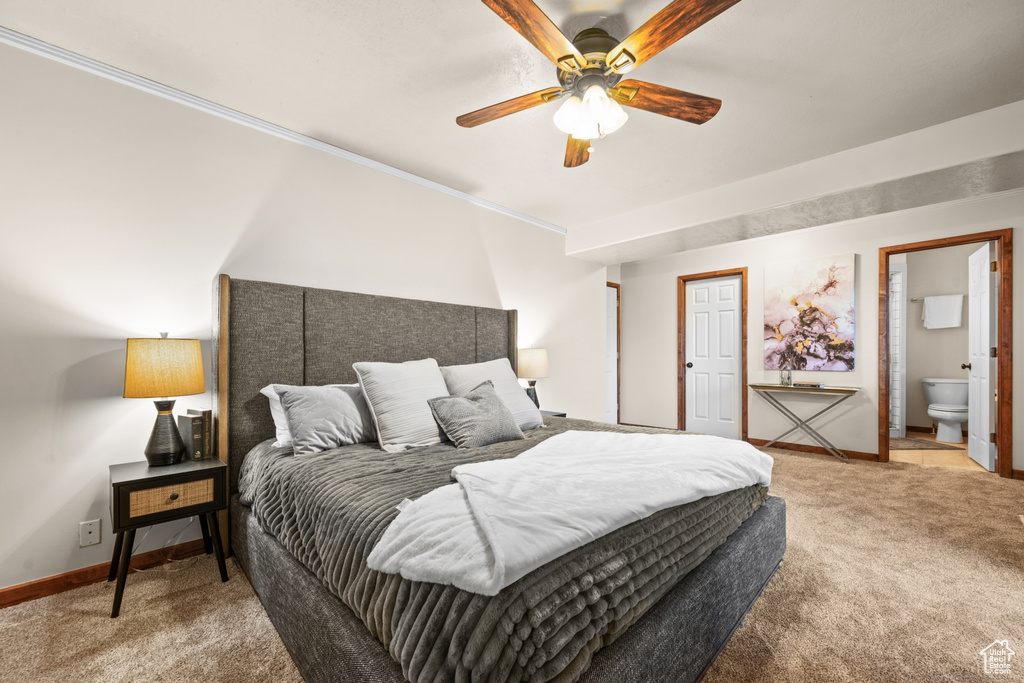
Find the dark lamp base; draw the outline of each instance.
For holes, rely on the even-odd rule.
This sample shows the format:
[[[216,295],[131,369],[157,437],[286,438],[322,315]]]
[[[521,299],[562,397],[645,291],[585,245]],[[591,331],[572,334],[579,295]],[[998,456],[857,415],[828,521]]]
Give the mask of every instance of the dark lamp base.
[[[526,392],[529,397],[539,409],[539,402],[535,386],[537,380],[528,380],[528,384],[529,386],[526,390]]]
[[[173,416],[172,411],[175,401],[171,400],[154,401],[158,414],[155,424],[145,451],[146,458],[150,466],[163,466],[175,464],[181,461],[184,449],[184,445]]]

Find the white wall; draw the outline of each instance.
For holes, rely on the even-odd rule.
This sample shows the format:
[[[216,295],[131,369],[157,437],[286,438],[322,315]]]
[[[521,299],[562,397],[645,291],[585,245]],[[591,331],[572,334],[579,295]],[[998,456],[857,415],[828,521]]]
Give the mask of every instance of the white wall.
[[[749,268],[748,331],[748,382],[778,381],[778,372],[763,370],[761,330],[763,323],[763,273],[765,264],[853,252],[857,254],[856,314],[857,322],[855,371],[847,373],[794,372],[794,380],[814,380],[862,387],[862,392],[814,424],[840,448],[877,454],[878,270],[879,247],[1011,227],[1024,227],[1024,193],[1018,192],[865,219],[841,224],[666,256],[622,265],[622,422],[676,427],[677,276],[742,267]],[[786,429],[788,423],[751,391],[749,400],[749,437],[769,440]],[[1014,410],[1015,443],[1024,443],[1024,410]],[[1024,340],[1024,315],[1014,317],[1016,347]],[[1024,395],[1024,373],[1019,368],[1014,378],[1015,395]],[[1024,302],[1024,278],[1015,278],[1014,300]],[[1024,453],[1018,444],[1013,459],[1015,469],[1024,469]],[[797,406],[798,412],[813,413],[814,405]],[[794,435],[786,440],[811,443]],[[807,403],[821,404],[812,397]]]
[[[927,377],[968,378],[968,371],[959,367],[968,361],[968,334],[967,297],[969,282],[968,257],[983,244],[971,244],[906,254],[908,271],[906,287],[908,301],[907,352],[907,425],[931,428],[933,421],[927,414],[928,403],[925,399],[921,379]],[[926,329],[921,316],[924,304],[923,297],[943,294],[964,294],[962,326],[953,328]],[[913,298],[920,299],[915,303],[909,300]]]
[[[640,248],[661,248],[663,242],[656,237],[703,224],[858,188],[989,158],[1024,149],[1024,104],[1024,100],[765,173],[654,205],[629,210],[627,215],[611,215],[568,234],[568,253],[600,258],[616,253],[639,253]],[[615,246],[621,243],[628,247],[619,251]],[[616,261],[633,260],[619,257]]]
[[[6,521],[0,541],[0,588],[103,562],[110,559],[108,464],[139,460],[156,415],[151,401],[122,399],[125,337],[172,335],[210,338],[212,282],[219,272],[245,278],[519,310],[520,345],[549,348],[551,376],[539,383],[546,407],[601,421],[604,411],[605,268],[564,256],[564,237],[443,195],[7,47],[0,47],[0,130],[3,246],[0,253],[0,427],[3,436],[0,516]],[[101,518],[103,543],[84,549],[78,548],[78,522]],[[175,523],[157,526],[138,549],[159,548],[183,525]],[[211,405],[207,395],[178,399],[177,410]],[[199,537],[193,526],[178,541]]]

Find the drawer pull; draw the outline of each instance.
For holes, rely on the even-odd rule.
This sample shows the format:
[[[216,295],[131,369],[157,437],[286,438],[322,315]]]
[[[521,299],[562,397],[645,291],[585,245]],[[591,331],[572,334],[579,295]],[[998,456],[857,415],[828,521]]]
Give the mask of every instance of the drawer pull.
[[[179,494],[176,492],[175,492],[170,495],[170,500],[173,501],[178,499],[179,498]]]

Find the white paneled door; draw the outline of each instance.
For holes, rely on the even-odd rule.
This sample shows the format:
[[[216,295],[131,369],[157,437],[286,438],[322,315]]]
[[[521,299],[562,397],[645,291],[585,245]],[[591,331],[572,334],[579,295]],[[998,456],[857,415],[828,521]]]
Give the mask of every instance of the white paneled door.
[[[990,433],[993,396],[991,379],[994,374],[995,361],[991,358],[990,349],[994,337],[993,330],[995,322],[992,305],[995,299],[992,295],[990,268],[991,261],[990,244],[986,243],[983,247],[969,256],[969,341],[968,456],[990,471],[995,471],[995,456],[994,445],[990,441]]]
[[[736,439],[741,439],[742,344],[742,281],[740,275],[687,282],[685,288],[685,431],[716,435]]]

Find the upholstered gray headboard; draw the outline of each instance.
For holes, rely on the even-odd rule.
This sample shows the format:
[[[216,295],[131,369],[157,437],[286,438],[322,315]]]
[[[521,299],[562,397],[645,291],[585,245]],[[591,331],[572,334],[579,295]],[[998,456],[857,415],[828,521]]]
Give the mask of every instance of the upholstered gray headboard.
[[[268,384],[318,385],[332,383],[353,383],[357,380],[351,364],[360,361],[398,362],[433,357],[441,366],[472,363],[507,357],[516,369],[517,311],[506,310],[370,295],[232,278],[220,274],[214,288],[214,407],[218,425],[218,454],[229,466],[229,491],[235,492],[242,458],[256,444],[276,434],[267,401],[258,391]]]

